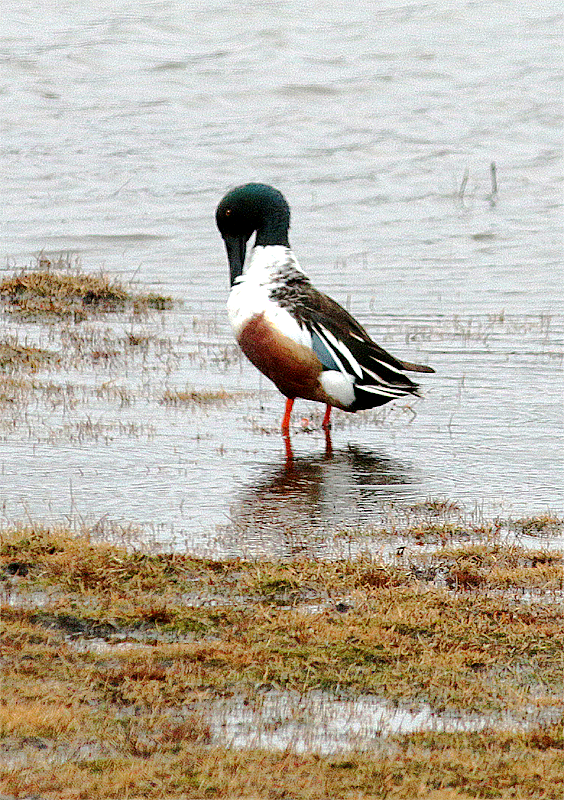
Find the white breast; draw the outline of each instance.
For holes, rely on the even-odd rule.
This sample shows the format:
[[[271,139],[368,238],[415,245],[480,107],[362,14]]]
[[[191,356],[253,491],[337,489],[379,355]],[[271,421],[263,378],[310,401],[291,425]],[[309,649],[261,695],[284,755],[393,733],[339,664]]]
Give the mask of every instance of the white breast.
[[[305,346],[311,347],[311,335],[289,312],[270,299],[270,293],[277,283],[277,273],[288,261],[289,254],[286,246],[257,246],[252,251],[248,266],[244,274],[238,278],[229,295],[227,305],[228,316],[235,336],[238,340],[241,332],[249,321],[255,317],[263,315],[266,322],[284,335]]]

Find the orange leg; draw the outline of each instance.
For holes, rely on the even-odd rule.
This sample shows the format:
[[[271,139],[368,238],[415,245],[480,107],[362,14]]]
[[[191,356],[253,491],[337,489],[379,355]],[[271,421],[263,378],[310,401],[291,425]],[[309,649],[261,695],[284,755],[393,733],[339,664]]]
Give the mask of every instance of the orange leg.
[[[288,474],[293,473],[294,471],[294,458],[291,443],[290,435],[284,432],[283,436],[285,445],[286,455],[286,470]]]
[[[326,411],[323,419],[322,426],[325,430],[331,429],[331,425],[330,418],[332,406],[328,404],[326,407]]]
[[[290,420],[292,409],[294,402],[294,398],[288,398],[286,402],[285,413],[282,422],[281,427],[283,434],[287,435],[289,434]]]
[[[327,459],[331,459],[333,455],[333,450],[330,430],[330,426],[324,429],[325,435],[326,449],[325,456]]]

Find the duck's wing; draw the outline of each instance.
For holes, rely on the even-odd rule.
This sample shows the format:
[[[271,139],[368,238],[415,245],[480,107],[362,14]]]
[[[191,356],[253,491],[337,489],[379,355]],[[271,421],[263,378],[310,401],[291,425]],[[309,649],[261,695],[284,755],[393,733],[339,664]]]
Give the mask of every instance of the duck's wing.
[[[387,402],[395,397],[417,393],[417,385],[406,376],[405,371],[434,372],[432,368],[399,360],[375,343],[361,325],[341,306],[329,297],[317,291],[311,285],[303,292],[294,310],[301,323],[310,331],[313,348],[325,369],[338,371],[351,377],[357,391],[358,407],[368,407]]]

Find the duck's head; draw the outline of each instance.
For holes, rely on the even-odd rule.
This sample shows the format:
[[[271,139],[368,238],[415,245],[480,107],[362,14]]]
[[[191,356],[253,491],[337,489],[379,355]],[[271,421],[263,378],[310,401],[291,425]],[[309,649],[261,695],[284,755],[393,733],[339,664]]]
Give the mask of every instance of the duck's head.
[[[231,284],[243,273],[247,241],[256,230],[255,246],[280,245],[289,247],[288,233],[290,221],[290,209],[282,193],[269,185],[258,183],[249,183],[230,190],[223,198],[216,209],[216,222],[226,246],[230,269]]]

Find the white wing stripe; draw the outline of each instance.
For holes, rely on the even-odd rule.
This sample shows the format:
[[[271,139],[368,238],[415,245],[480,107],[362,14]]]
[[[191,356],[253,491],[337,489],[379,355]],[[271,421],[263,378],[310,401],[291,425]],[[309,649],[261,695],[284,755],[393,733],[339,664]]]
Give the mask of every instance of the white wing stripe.
[[[387,396],[395,398],[400,397],[408,393],[406,390],[397,390],[387,389],[366,385],[356,385],[356,389],[383,396]]]
[[[362,369],[346,345],[335,337],[332,333],[322,326],[320,325],[318,329],[322,330],[325,337],[345,358],[356,375],[362,379]]]
[[[369,358],[377,364],[381,365],[387,370],[394,372],[403,377],[405,377],[403,370],[399,369],[388,363],[379,359],[375,355],[370,355]]]
[[[364,373],[376,381],[376,385],[380,385],[385,387],[396,388],[389,382],[384,380],[376,373],[364,366],[363,369]]]

